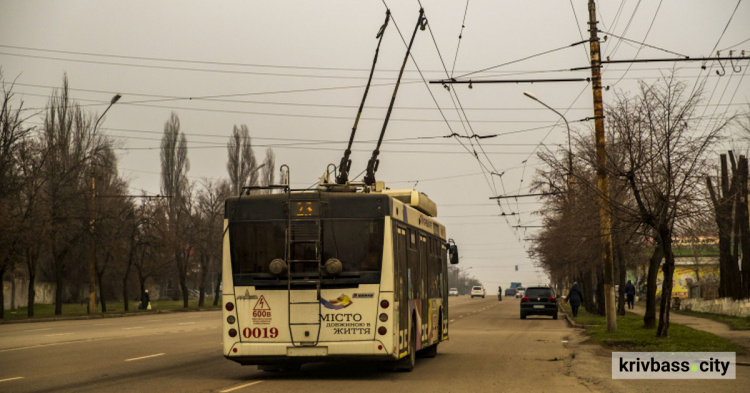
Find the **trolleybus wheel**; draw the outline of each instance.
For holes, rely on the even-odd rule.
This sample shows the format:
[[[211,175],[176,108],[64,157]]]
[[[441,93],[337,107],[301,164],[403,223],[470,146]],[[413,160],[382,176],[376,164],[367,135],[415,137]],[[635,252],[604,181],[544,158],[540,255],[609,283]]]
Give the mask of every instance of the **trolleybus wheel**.
[[[433,358],[437,355],[438,345],[442,339],[442,312],[441,310],[439,316],[438,333],[437,331],[438,342],[430,346],[422,351],[422,356],[429,358]]]
[[[413,320],[409,340],[409,352],[407,356],[397,362],[396,369],[402,371],[411,372],[414,367],[416,359],[416,322],[417,321]]]

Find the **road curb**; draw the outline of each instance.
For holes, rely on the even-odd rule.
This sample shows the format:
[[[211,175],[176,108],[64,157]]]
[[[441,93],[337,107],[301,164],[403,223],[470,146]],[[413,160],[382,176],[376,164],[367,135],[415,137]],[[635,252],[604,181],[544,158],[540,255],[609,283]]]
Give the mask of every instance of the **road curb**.
[[[123,314],[98,314],[78,316],[71,316],[67,317],[63,316],[59,317],[31,319],[7,320],[0,320],[0,325],[45,322],[79,320],[102,319],[113,318],[130,317],[145,316],[161,314],[196,312],[221,311],[221,308],[212,308],[208,309],[176,309],[154,310],[150,312],[125,313]]]

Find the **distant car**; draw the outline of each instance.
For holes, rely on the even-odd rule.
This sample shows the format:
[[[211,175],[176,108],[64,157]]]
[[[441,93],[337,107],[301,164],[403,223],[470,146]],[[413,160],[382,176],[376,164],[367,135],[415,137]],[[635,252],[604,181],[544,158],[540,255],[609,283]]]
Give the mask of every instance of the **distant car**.
[[[486,295],[484,288],[480,286],[473,286],[470,294],[471,296],[471,298],[478,297],[486,298],[485,297],[485,293]]]
[[[459,293],[457,288],[450,288],[449,291],[448,295],[451,296],[459,296]]]
[[[504,295],[507,297],[511,297],[515,296],[516,292],[516,290],[512,288],[508,288],[507,290],[506,288]]]
[[[523,297],[525,292],[525,288],[524,288],[518,287],[520,288],[516,288],[516,293],[515,297],[517,298],[521,298]]]
[[[530,287],[525,290],[525,294],[522,298],[520,304],[520,318],[525,320],[528,315],[545,315],[550,316],[554,319],[558,319],[558,313],[556,297],[554,291],[548,287]]]

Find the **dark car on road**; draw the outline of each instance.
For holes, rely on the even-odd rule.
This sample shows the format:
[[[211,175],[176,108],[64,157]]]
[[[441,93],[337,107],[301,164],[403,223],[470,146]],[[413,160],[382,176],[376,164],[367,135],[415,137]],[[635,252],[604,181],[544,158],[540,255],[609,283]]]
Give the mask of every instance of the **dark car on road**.
[[[507,297],[514,297],[516,293],[516,289],[511,288],[507,288],[509,289],[506,289],[504,295]]]
[[[544,315],[551,316],[556,320],[558,316],[558,313],[556,297],[554,291],[549,287],[527,287],[520,303],[520,318],[525,320],[527,315]]]

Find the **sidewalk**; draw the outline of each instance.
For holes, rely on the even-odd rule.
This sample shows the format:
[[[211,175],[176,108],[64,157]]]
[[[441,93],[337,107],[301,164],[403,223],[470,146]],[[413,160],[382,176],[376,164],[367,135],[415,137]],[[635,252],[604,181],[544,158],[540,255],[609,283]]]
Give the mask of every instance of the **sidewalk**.
[[[670,312],[669,317],[670,323],[674,323],[686,326],[698,330],[705,331],[726,339],[742,347],[745,353],[737,357],[738,361],[750,362],[750,331],[746,330],[731,330],[726,324],[705,318],[687,316]],[[627,310],[636,314],[641,315],[645,315],[645,307],[636,304],[633,309]],[[658,325],[659,309],[659,305],[657,304],[656,318]]]

